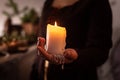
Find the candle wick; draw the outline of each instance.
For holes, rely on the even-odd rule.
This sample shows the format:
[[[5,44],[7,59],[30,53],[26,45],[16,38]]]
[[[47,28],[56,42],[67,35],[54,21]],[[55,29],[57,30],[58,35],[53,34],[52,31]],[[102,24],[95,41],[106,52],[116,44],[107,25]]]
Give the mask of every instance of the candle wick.
[[[57,26],[57,22],[55,20],[55,26]]]

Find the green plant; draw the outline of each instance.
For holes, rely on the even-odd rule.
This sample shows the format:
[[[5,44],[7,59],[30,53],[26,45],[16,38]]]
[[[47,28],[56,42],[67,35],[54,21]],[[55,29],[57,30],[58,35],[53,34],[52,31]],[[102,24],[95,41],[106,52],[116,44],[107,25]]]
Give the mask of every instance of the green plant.
[[[9,18],[14,17],[12,16],[20,15],[22,12],[23,14],[22,18],[21,16],[20,19],[22,22],[23,23],[30,22],[34,24],[37,20],[39,16],[38,17],[37,11],[34,10],[36,9],[31,8],[33,9],[28,9],[27,5],[26,7],[24,7],[21,11],[19,8],[18,4],[12,0],[7,0],[9,1],[5,4],[9,9],[10,7],[13,12],[11,13],[7,11],[3,11],[3,14],[7,16]]]
[[[35,9],[31,8],[33,9],[31,9],[21,17],[22,23],[25,23],[28,22],[26,23],[31,22],[33,24],[37,21],[38,17],[37,12],[36,13]]]
[[[4,5],[7,5],[5,6],[9,8],[13,11],[11,12],[4,10],[3,13],[6,17],[7,15],[8,20],[10,19],[11,20],[12,17],[17,16],[18,16],[21,21],[23,24],[24,25],[21,25],[23,29],[25,32],[26,34],[27,33],[26,30],[26,26],[27,28],[27,30],[28,30],[32,29],[32,33],[29,35],[24,34],[26,35],[25,36],[24,38],[21,34],[17,34],[18,32],[17,33],[18,29],[17,31],[12,30],[13,24],[10,22],[12,21],[8,21],[6,22],[6,26],[9,27],[10,30],[12,34],[6,34],[8,35],[5,34],[0,40],[1,42],[1,40],[8,43],[12,41],[13,40],[15,40],[19,42],[20,41],[23,39],[29,41],[27,42],[31,42],[36,41],[32,39],[36,39],[32,37],[34,36],[35,38],[35,34],[33,29],[35,28],[31,28],[31,26],[34,27],[35,26],[36,28],[36,25],[37,21],[38,23],[39,17],[36,10],[34,8],[28,9],[28,7],[24,7],[23,9],[19,9],[19,7],[17,3],[15,2],[13,1],[15,0],[8,0],[8,2]],[[30,27],[27,25],[23,23],[30,23]],[[18,15],[23,14],[20,16]],[[32,26],[31,24],[32,22]]]
[[[18,4],[12,0],[7,0],[9,1],[5,4],[7,8],[11,8],[13,12],[11,13],[7,11],[3,11],[3,14],[6,15],[6,16],[11,18],[12,17],[16,15],[18,15],[22,13],[23,13],[28,10],[28,7],[27,6],[25,7],[21,10],[19,8]]]

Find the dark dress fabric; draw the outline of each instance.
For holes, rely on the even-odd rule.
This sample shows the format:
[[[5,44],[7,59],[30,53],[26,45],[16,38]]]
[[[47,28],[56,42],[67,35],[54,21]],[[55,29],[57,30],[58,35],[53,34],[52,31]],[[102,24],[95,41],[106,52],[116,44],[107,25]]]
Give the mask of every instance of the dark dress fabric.
[[[110,58],[111,71],[113,76],[113,79],[116,80],[120,80],[120,38],[119,38],[114,45],[111,51]]]
[[[54,24],[55,21],[57,21],[58,25],[65,27],[67,31],[66,46],[66,48],[72,48],[76,50],[79,56],[78,59],[73,62],[74,63],[66,64],[64,65],[64,69],[61,69],[61,65],[50,64],[48,70],[48,75],[47,73],[48,79],[49,80],[98,80],[97,78],[97,74],[96,70],[98,66],[102,65],[106,60],[108,57],[109,51],[112,46],[112,41],[111,37],[112,33],[112,14],[110,6],[108,0],[81,0],[77,2],[72,5],[64,7],[65,8],[58,9],[51,6],[53,0],[46,0],[43,10],[40,22],[40,26],[39,31],[40,29],[39,36],[46,38],[46,27],[48,23],[50,24]],[[43,80],[44,76],[43,77],[44,71],[44,59],[39,56],[40,62],[38,61],[34,63],[31,77],[35,80]],[[34,72],[36,74],[38,74],[33,76]],[[40,79],[35,79],[35,77],[38,78]],[[39,66],[36,64],[40,64]],[[36,72],[35,70],[36,68]]]

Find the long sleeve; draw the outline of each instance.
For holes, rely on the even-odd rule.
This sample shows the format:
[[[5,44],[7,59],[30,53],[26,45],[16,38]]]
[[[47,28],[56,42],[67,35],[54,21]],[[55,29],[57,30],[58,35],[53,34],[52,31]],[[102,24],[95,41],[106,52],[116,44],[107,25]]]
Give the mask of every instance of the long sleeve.
[[[89,21],[89,25],[87,35],[86,42],[85,46],[86,45],[83,49],[76,49],[79,54],[79,56],[78,60],[75,61],[75,66],[76,64],[75,68],[77,65],[81,66],[86,67],[84,66],[89,67],[94,67],[99,66],[105,62],[108,57],[109,51],[112,45],[112,38],[111,40],[112,36],[112,15],[110,7],[107,0],[104,0],[104,2],[100,1],[97,2],[100,4],[95,4],[95,8],[93,5],[92,11],[91,9],[89,16],[90,14]],[[101,5],[105,5],[106,6],[101,6]]]

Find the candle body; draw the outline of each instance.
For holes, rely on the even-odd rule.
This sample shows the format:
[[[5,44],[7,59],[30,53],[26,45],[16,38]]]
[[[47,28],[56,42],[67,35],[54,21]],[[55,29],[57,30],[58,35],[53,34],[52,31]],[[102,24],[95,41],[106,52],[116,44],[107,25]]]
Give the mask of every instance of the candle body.
[[[56,54],[62,54],[65,48],[66,42],[66,29],[64,27],[56,26],[48,24],[47,26],[47,30],[46,43],[46,48],[49,53]]]

